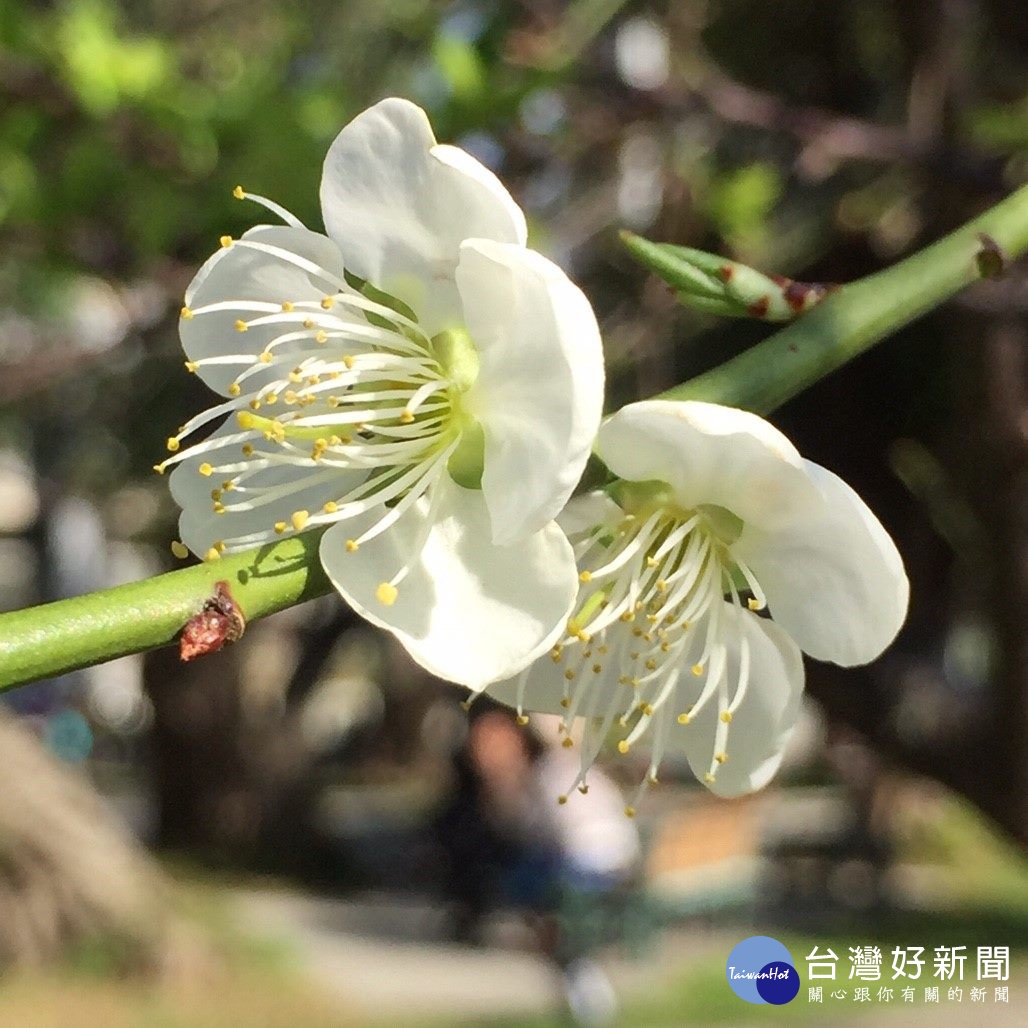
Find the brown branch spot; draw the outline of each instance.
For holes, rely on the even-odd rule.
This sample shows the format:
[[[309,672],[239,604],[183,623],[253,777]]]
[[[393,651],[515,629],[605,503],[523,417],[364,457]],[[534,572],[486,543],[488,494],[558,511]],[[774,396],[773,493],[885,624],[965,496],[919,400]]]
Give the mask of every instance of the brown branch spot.
[[[227,581],[218,581],[215,586],[214,594],[205,600],[202,609],[184,625],[180,638],[180,659],[188,661],[217,652],[225,645],[237,641],[245,631],[245,619],[241,610],[232,597]]]
[[[986,233],[980,231],[978,238],[981,247],[976,256],[978,271],[982,278],[997,278],[1003,275],[1009,266],[1010,262],[1009,256],[995,239]]]

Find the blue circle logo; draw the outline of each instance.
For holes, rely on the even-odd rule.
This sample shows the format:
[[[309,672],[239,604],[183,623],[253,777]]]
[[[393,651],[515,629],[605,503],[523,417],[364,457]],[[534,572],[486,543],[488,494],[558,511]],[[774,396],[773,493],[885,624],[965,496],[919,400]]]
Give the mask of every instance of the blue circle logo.
[[[792,1001],[799,992],[800,981],[790,953],[782,943],[768,936],[754,936],[744,940],[733,948],[726,963],[726,974],[729,985],[738,997],[750,1003],[782,1005]]]

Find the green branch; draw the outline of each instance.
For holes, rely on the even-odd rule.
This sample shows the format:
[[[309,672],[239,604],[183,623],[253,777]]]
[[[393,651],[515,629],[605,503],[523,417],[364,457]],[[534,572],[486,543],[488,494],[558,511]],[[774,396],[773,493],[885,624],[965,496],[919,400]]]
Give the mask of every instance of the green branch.
[[[331,591],[316,554],[319,533],[309,533],[266,547],[104,591],[7,614],[0,614],[0,690],[174,642],[185,624],[202,609],[220,580],[228,583],[233,598],[249,621]],[[1012,258],[1028,250],[1028,186],[950,236],[889,269],[841,288],[785,329],[727,363],[663,394],[663,398],[707,400],[767,413],[981,276],[979,233],[986,233]]]
[[[216,583],[223,581],[248,622],[331,591],[317,555],[321,532],[310,532],[267,546],[102,591],[0,615],[0,690],[175,642],[183,626],[214,596]]]

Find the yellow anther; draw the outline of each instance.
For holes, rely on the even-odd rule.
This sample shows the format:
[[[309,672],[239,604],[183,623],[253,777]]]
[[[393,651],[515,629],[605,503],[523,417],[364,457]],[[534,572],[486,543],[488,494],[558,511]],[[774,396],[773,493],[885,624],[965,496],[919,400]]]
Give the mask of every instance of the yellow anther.
[[[301,384],[303,380],[303,376],[299,368],[293,368],[288,374],[288,380],[294,384]]]
[[[727,753],[721,752],[716,753],[714,759],[719,764],[724,764],[728,759]]]
[[[659,780],[656,774],[651,772],[647,777],[647,782],[652,785],[656,785],[659,784]]]
[[[699,663],[692,665],[691,671],[693,675],[698,677],[703,675],[704,671],[703,665]]]
[[[231,397],[238,397],[241,393],[241,386],[237,383],[233,382],[228,388],[228,392]]]
[[[172,436],[167,438],[166,445],[167,450],[171,452],[175,452],[179,450],[180,446],[180,440],[176,437]]]
[[[591,572],[587,570],[583,570],[579,575],[579,580],[583,583],[587,583],[592,580],[592,576]]]
[[[312,319],[308,318],[303,321],[302,325],[305,329],[310,330],[314,329],[316,326],[316,322]]]
[[[245,332],[248,330],[248,326],[246,322],[242,319],[237,319],[234,323],[234,327],[237,332]]]
[[[523,727],[528,725],[530,720],[528,716],[523,714],[519,714],[516,719],[518,725]]]
[[[584,783],[578,786],[578,790],[580,794],[584,795],[588,794],[589,788],[588,784]]]
[[[666,592],[668,588],[668,583],[663,579],[658,579],[655,585],[656,589],[660,592]]]
[[[323,512],[327,514],[333,514],[339,511],[339,505],[334,501],[327,501],[323,506]]]
[[[574,680],[575,676],[575,671],[571,669],[567,669],[564,673],[564,678],[568,681]]]
[[[581,642],[585,644],[591,641],[591,635],[587,632],[583,630],[579,630],[576,634],[576,638]]]
[[[203,559],[207,562],[213,562],[220,559],[221,554],[217,547],[213,545],[205,554]]]
[[[343,355],[343,361],[344,365],[349,371],[353,368],[355,360],[353,356],[349,355]]]
[[[152,467],[154,472],[162,476],[165,472],[165,466],[163,463],[152,465]]]
[[[199,465],[198,470],[199,474],[206,477],[210,477],[213,473],[214,469],[210,463],[205,462]]]
[[[377,588],[375,594],[379,602],[386,606],[392,606],[398,595],[398,589],[393,585],[383,581]]]
[[[726,710],[721,712],[720,716],[720,720],[724,723],[729,724],[733,719],[733,715],[731,711]]]
[[[274,392],[268,392],[263,398],[263,402],[268,405],[274,405],[278,403],[279,395]]]
[[[270,351],[263,351],[257,358],[258,362],[266,365],[271,364],[274,358]]]
[[[252,414],[245,411],[238,411],[236,415],[237,423],[242,430],[250,430],[254,428],[256,424],[256,420]]]
[[[181,541],[173,540],[170,545],[171,552],[176,558],[181,559],[188,557],[189,553],[188,549]]]
[[[255,452],[254,448],[252,444],[246,443],[241,448],[242,452],[245,457],[251,457]]]
[[[652,671],[656,670],[657,665],[655,660],[652,658],[648,658],[644,663],[645,668],[649,671]]]
[[[188,373],[196,373],[199,366],[196,362],[187,360],[183,363]]]
[[[557,797],[557,803],[560,805],[565,805],[568,801],[568,796],[562,794]]]
[[[643,715],[648,717],[652,716],[654,712],[654,707],[650,704],[644,703],[640,705],[640,711]]]
[[[636,816],[636,812],[635,808],[629,805],[624,808],[624,813],[627,818],[633,818]]]
[[[295,307],[292,301],[286,301],[281,304],[281,308],[282,312],[286,313],[290,313],[294,311]]]
[[[327,343],[328,338],[328,334],[323,330],[318,330],[315,334],[314,338],[316,343],[321,344]]]
[[[245,193],[241,185],[236,185],[232,192],[233,197],[241,200],[245,198]]]
[[[627,740],[620,740],[617,745],[618,752],[623,755],[627,754],[630,749],[630,745]]]
[[[691,719],[690,715],[686,713],[680,713],[677,718],[677,722],[681,725],[687,725],[690,723]]]
[[[670,651],[671,647],[669,643],[665,641],[661,643],[660,648],[663,653],[667,653]]]
[[[347,552],[352,553],[356,552],[359,548],[359,544],[353,539],[348,539],[345,544],[345,548]]]
[[[600,674],[602,671],[602,666],[600,663],[592,664],[592,670],[594,674]]]
[[[215,501],[213,505],[213,510],[215,514],[222,514],[226,513],[226,509],[223,503],[219,501]]]
[[[287,523],[283,521],[275,522],[273,527],[276,534],[280,535],[285,533],[288,527]]]
[[[335,303],[335,298],[330,296],[325,296],[320,302],[322,309],[326,310],[331,310]]]
[[[291,515],[291,522],[294,530],[298,532],[303,530],[307,523],[310,516],[309,511],[305,510],[298,510]]]
[[[647,567],[652,568],[656,567],[658,564],[657,560],[651,556],[646,556],[646,563]]]
[[[562,708],[567,709],[569,708],[571,703],[570,698],[565,696],[560,699],[559,704]]]
[[[194,317],[193,312],[188,306],[182,306],[180,311],[180,315],[181,319],[186,320],[190,320]]]
[[[406,409],[401,413],[399,421],[403,424],[411,424],[414,420],[414,416],[412,412]]]
[[[635,617],[634,612],[626,611],[621,614],[619,620],[625,623],[629,623],[633,621]]]
[[[570,736],[566,736],[561,743],[562,747],[568,749],[574,747],[574,741]]]
[[[222,235],[219,240],[221,246],[226,248],[231,246],[233,242],[233,238],[229,235]]]
[[[711,772],[707,772],[704,776],[704,780],[707,784],[711,784],[715,782],[715,775]]]
[[[747,605],[750,611],[758,611],[762,609],[763,605],[761,602],[754,597],[748,598]]]

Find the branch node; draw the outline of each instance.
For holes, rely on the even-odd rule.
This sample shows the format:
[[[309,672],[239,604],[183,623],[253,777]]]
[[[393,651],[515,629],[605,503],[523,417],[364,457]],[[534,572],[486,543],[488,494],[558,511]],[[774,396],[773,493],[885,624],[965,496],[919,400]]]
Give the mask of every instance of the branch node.
[[[245,617],[231,595],[228,582],[218,581],[212,596],[206,599],[200,611],[185,623],[180,638],[180,657],[182,661],[188,661],[217,652],[225,645],[238,641],[245,631]]]

